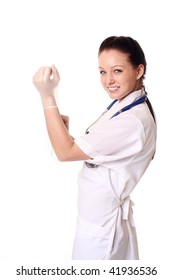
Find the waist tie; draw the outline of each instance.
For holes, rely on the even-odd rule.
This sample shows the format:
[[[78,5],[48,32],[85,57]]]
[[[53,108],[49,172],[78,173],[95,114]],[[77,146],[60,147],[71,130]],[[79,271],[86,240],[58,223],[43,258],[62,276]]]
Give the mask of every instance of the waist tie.
[[[135,227],[133,216],[132,206],[134,205],[133,201],[130,198],[130,196],[127,196],[127,197],[121,200],[117,198],[118,200],[118,204],[117,208],[118,212],[118,216],[116,221],[112,228],[107,249],[106,255],[106,259],[111,259],[113,258],[109,256],[116,254],[115,255],[119,254],[117,252],[119,249],[117,244],[123,243],[123,239],[126,234],[127,234],[126,229],[122,223],[122,219],[123,221],[127,221],[129,222],[131,227]],[[128,226],[127,229],[128,232],[130,230]],[[126,236],[125,239],[126,241]],[[125,234],[124,232],[125,230]]]
[[[119,200],[119,207],[121,207],[122,211],[122,219],[125,220],[129,220],[129,221],[133,227],[134,226],[135,226],[133,218],[133,212],[132,208],[134,205],[133,201],[130,198],[130,196],[128,196],[122,200]]]

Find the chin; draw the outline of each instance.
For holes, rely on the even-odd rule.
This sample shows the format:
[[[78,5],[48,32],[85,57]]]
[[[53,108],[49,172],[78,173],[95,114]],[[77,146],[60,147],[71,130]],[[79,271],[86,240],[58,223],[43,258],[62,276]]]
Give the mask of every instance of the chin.
[[[113,99],[119,99],[116,93],[112,93],[108,92],[110,98]]]

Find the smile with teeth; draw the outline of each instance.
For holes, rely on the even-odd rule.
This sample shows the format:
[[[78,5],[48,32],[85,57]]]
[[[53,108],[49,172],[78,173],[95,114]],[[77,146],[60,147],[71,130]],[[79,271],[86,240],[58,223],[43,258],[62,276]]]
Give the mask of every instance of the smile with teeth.
[[[111,92],[115,92],[121,87],[117,86],[114,86],[116,87],[108,87],[108,90]]]

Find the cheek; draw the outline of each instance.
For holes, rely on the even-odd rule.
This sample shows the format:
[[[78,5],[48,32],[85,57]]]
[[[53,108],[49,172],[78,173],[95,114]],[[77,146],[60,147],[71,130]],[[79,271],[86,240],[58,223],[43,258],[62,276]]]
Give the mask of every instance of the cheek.
[[[132,85],[136,83],[136,76],[133,74],[128,75],[130,76],[126,76],[126,84],[130,86],[131,85]]]
[[[100,78],[100,81],[103,87],[105,84],[105,79],[102,75]]]

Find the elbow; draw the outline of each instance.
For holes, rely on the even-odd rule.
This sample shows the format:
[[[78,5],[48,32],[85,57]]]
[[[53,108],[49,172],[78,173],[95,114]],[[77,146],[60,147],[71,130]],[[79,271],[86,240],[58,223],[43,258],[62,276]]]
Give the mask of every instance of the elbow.
[[[60,162],[67,162],[69,160],[64,157],[57,157]]]
[[[56,154],[57,158],[60,162],[66,162],[67,161],[66,157],[65,157],[61,155],[61,156]]]
[[[61,162],[65,162],[70,161],[69,156],[69,154],[63,153],[56,153],[56,155],[57,159]]]

